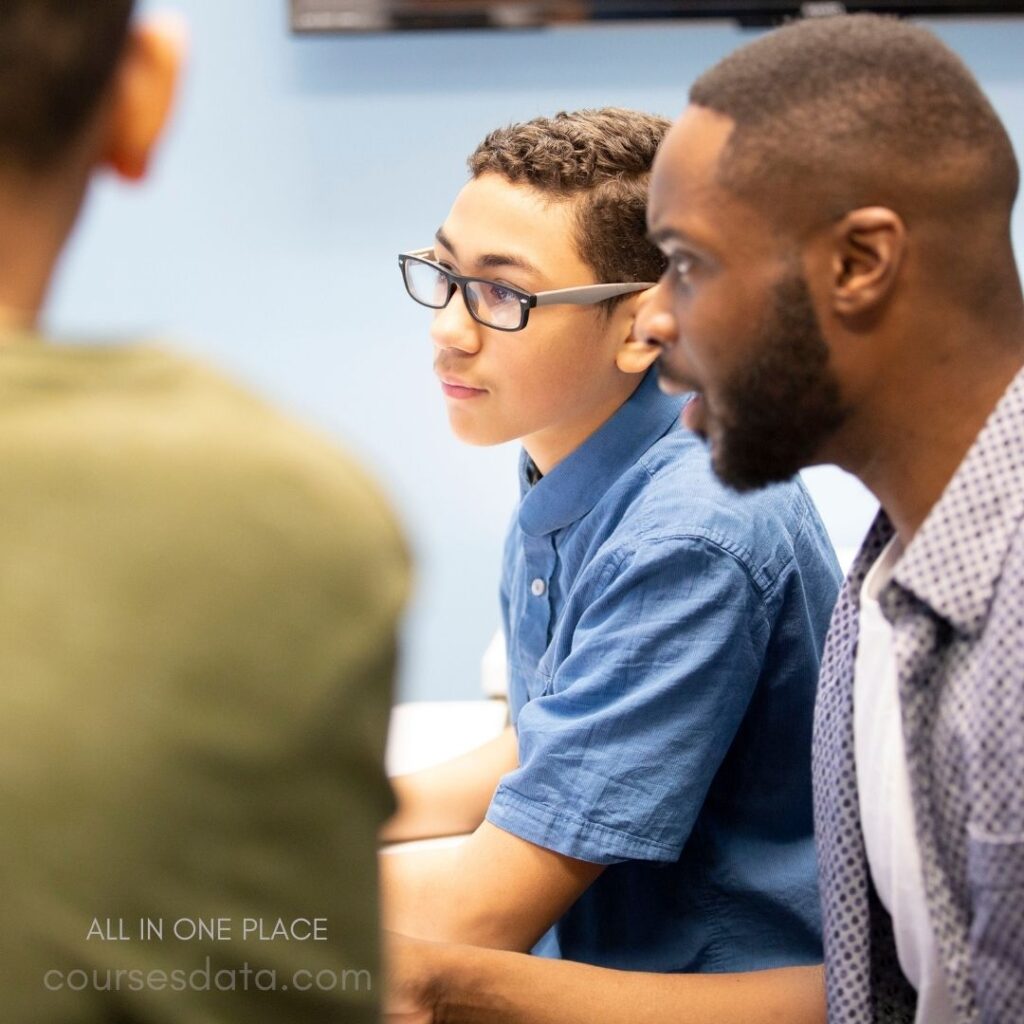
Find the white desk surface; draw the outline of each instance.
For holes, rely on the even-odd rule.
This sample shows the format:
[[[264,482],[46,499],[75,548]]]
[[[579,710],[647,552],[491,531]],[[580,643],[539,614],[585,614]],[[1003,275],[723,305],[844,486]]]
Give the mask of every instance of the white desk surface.
[[[438,764],[474,749],[499,735],[507,723],[507,705],[503,700],[483,699],[479,700],[411,702],[397,705],[392,709],[385,761],[388,776],[401,775]]]
[[[395,706],[392,710],[386,757],[386,768],[389,776],[404,774],[432,766],[468,752],[500,734],[507,722],[507,705],[502,699],[437,702],[411,702]],[[419,849],[437,849],[454,846],[464,840],[465,836],[451,836],[388,845],[382,849],[383,853],[407,852]]]

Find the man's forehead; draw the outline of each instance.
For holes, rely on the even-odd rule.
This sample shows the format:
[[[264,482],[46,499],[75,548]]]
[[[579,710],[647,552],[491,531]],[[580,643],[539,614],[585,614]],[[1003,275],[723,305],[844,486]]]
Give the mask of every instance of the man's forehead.
[[[734,127],[734,122],[726,116],[692,104],[675,123],[658,152],[652,171],[648,219],[652,232],[657,234],[680,227],[679,218],[710,204],[716,205],[724,200],[723,190],[718,181],[718,171],[720,158]]]
[[[668,136],[678,136],[686,134],[690,145],[695,146],[702,144],[712,148],[717,152],[728,139],[735,126],[734,120],[726,114],[698,104],[691,103],[682,113],[669,131]]]

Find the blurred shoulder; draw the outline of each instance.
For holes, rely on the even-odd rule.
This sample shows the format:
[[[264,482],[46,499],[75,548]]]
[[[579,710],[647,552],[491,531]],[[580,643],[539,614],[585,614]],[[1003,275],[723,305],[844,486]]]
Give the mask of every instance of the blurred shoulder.
[[[42,343],[4,352],[0,361],[0,440],[10,487],[30,501],[34,495],[71,491],[80,503],[99,505],[117,503],[126,528],[143,520],[180,526],[192,519],[271,545],[277,540],[312,559],[330,549],[346,548],[350,560],[362,549],[386,550],[393,559],[406,560],[401,533],[390,505],[368,471],[342,445],[276,408],[273,404],[201,361],[152,345],[54,345]]]

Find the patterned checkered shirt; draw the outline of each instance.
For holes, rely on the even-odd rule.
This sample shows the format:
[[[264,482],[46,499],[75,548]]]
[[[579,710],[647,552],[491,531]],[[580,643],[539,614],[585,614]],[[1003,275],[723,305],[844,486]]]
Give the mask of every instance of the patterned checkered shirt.
[[[958,1023],[1013,1024],[1024,1022],[1024,374],[1022,370],[1007,390],[942,495],[904,553],[879,601],[892,626],[910,782],[930,917]],[[860,594],[865,575],[895,531],[884,513],[878,514],[836,606],[824,654],[814,734],[815,823],[820,867],[830,1024],[914,1021],[916,995],[899,968],[891,922],[872,885],[861,829],[854,757],[853,695]]]

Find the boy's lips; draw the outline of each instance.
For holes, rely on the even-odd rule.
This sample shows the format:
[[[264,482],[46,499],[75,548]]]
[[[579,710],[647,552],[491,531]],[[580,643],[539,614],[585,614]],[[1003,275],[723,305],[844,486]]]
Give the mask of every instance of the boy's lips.
[[[448,397],[459,399],[467,399],[481,396],[487,393],[485,389],[477,388],[456,379],[449,377],[441,377],[440,380],[443,393]]]

